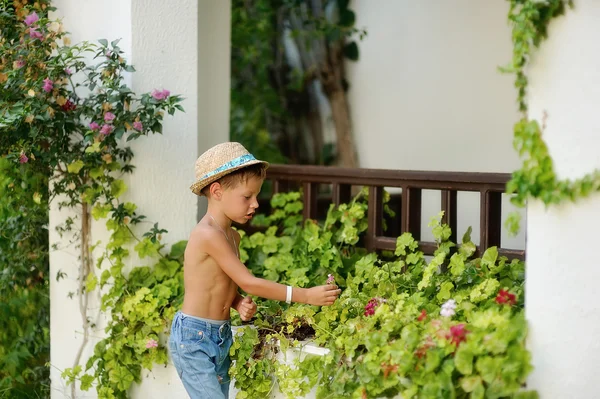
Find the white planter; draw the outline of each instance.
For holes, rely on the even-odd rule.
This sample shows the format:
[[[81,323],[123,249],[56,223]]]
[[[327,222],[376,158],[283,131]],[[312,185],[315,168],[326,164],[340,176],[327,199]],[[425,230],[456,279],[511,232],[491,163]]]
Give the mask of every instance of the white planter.
[[[142,380],[140,384],[133,384],[130,390],[130,397],[133,399],[186,399],[188,396],[173,364],[170,361],[166,366],[156,365],[152,371],[144,370],[142,374]],[[318,346],[308,342],[303,342],[299,347],[291,348],[284,353],[280,352],[277,356],[278,360],[287,364],[293,364],[294,360],[299,357],[303,358],[304,355],[309,354],[324,356],[329,350]],[[276,383],[269,397],[264,399],[285,399],[285,395],[281,394]],[[234,399],[239,391],[235,387],[235,381],[231,380],[230,393],[229,398]],[[316,388],[311,393],[303,398],[296,399],[315,399]],[[239,327],[233,327],[233,335],[235,340],[236,332]]]

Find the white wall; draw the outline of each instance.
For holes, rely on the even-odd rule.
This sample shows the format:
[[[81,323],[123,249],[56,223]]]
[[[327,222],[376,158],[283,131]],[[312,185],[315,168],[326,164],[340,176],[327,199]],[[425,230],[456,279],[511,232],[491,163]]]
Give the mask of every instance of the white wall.
[[[123,199],[137,203],[139,212],[169,231],[164,240],[167,245],[186,238],[196,222],[199,201],[188,188],[194,182],[194,163],[199,154],[215,143],[228,140],[229,127],[229,81],[230,5],[228,1],[180,0],[175,8],[172,3],[156,0],[125,1],[121,0],[57,0],[53,3],[58,9],[54,17],[62,18],[67,31],[71,32],[72,42],[122,38],[120,45],[138,71],[127,78],[129,84],[139,93],[159,88],[169,89],[172,94],[182,94],[185,113],[177,113],[175,117],[165,115],[163,134],[140,139],[131,145],[135,154],[134,163],[137,167],[134,174],[125,180],[129,188]],[[53,277],[59,270],[67,273],[67,278],[59,281],[51,278],[51,360],[52,398],[71,397],[70,387],[66,387],[60,377],[62,370],[71,367],[81,340],[81,323],[76,300],[67,298],[67,294],[75,289],[78,268],[76,248],[64,248],[51,253],[50,266]],[[158,366],[152,373],[144,373],[153,382],[150,389],[156,397],[185,397],[181,384],[172,369]],[[102,337],[104,321],[98,317],[98,297],[94,294],[88,310],[93,321],[98,323],[81,361],[82,366],[93,351],[94,344]],[[55,202],[52,207],[50,217],[50,242],[65,244],[66,240],[61,240],[53,229],[70,214],[58,210]],[[106,243],[108,236],[102,221],[92,225],[92,243],[101,240]],[[142,386],[132,389],[132,397],[148,398]],[[76,396],[96,398],[94,389]],[[141,263],[135,257],[129,263],[130,268]]]
[[[598,398],[597,370],[600,359],[600,306],[597,294],[597,283],[600,279],[597,250],[600,215],[600,196],[597,192],[591,198],[546,209],[540,202],[531,202],[528,208],[528,264],[526,286],[526,311],[530,326],[529,346],[532,351],[534,370],[527,384],[539,391],[541,398]],[[528,75],[530,79],[530,118],[541,120],[544,111],[548,113],[547,126],[544,136],[560,179],[575,179],[600,168],[600,122],[597,116],[597,109],[600,102],[600,53],[590,50],[600,35],[600,3],[592,0],[579,0],[565,16],[551,23],[548,40],[535,55]]]
[[[512,126],[518,119],[515,90],[512,83],[513,76],[500,74],[497,67],[508,63],[512,57],[511,31],[507,23],[508,1],[450,0],[421,1],[400,0],[352,0],[351,7],[356,13],[356,27],[367,29],[367,37],[359,43],[360,57],[358,62],[348,62],[349,98],[355,138],[361,167],[412,170],[485,172],[512,172],[520,165],[512,146]],[[470,224],[473,228],[473,237],[478,244],[479,224],[479,202],[476,194],[460,194],[459,199],[459,237]],[[439,192],[424,192],[422,231],[426,240],[432,238],[426,223],[440,211]],[[502,244],[513,248],[524,248],[524,233],[512,240],[503,231]],[[505,199],[505,215],[513,209]]]
[[[55,231],[55,227],[63,223],[68,216],[75,216],[74,213],[57,210],[57,201],[51,204],[49,236],[50,244],[58,243],[62,248],[50,252],[50,294],[51,298],[50,307],[51,314],[50,327],[51,348],[50,359],[51,366],[50,371],[52,398],[71,398],[71,386],[67,387],[60,376],[64,369],[73,367],[74,359],[83,339],[82,321],[75,295],[71,300],[67,295],[76,291],[79,266],[78,259],[79,253],[76,247],[68,244],[68,237],[61,239]],[[84,41],[95,41],[101,38],[111,41],[118,38],[122,39],[119,45],[125,52],[125,56],[130,58],[132,46],[131,35],[131,5],[129,1],[116,0],[102,1],[92,1],[57,0],[52,3],[58,9],[50,17],[62,19],[66,31],[70,32],[71,43],[78,43]],[[82,367],[92,354],[95,343],[99,341],[104,320],[99,317],[99,295],[91,295],[88,310],[88,314],[93,323],[98,323],[98,328],[90,332],[91,337],[81,358]],[[93,223],[90,243],[99,240],[107,241],[108,235],[100,223]],[[97,398],[95,390],[81,393],[77,391],[77,398]],[[66,273],[66,278],[57,282],[54,277],[60,271]],[[127,77],[128,84],[131,84],[131,78]],[[97,21],[104,21],[100,25]]]

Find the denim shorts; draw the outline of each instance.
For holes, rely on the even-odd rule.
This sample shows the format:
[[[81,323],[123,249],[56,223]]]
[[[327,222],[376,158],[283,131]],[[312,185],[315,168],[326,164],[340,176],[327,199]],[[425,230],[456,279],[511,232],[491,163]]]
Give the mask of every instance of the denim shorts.
[[[229,351],[232,344],[232,336],[231,325],[229,321],[217,321],[190,316],[178,311],[173,319],[169,344],[169,349],[173,362],[187,392],[192,399],[228,399],[230,380],[228,373],[231,362],[229,355]]]

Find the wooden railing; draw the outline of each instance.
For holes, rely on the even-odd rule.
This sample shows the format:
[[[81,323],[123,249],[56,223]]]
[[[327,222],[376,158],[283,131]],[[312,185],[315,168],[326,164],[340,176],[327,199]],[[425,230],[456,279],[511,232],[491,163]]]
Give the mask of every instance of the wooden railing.
[[[351,200],[352,186],[365,186],[369,187],[368,208],[368,227],[365,244],[368,250],[395,250],[396,238],[383,235],[383,205],[382,200],[384,187],[392,187],[401,188],[399,224],[399,234],[410,232],[420,243],[421,251],[431,256],[437,247],[435,242],[421,241],[421,232],[422,190],[441,190],[441,208],[444,212],[443,222],[448,224],[452,230],[452,240],[456,243],[457,219],[457,195],[459,191],[478,192],[480,196],[480,241],[477,254],[491,246],[498,246],[499,254],[512,258],[525,259],[525,251],[501,247],[502,205],[502,194],[511,175],[498,173],[437,172],[373,169],[361,169],[315,166],[293,165],[271,165],[267,173],[267,180],[273,181],[273,193],[284,192],[302,187],[304,199],[304,218],[317,218],[319,210],[317,205],[329,205],[318,199],[318,189],[320,184],[330,184],[332,191],[327,203],[333,202],[337,205]]]

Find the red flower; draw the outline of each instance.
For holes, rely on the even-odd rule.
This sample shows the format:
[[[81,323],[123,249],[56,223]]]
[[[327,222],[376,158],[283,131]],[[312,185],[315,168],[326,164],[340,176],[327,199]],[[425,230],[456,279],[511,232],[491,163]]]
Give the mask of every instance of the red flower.
[[[447,338],[453,343],[457,346],[461,343],[461,342],[466,341],[466,335],[469,331],[465,330],[465,325],[466,324],[462,323],[451,327],[449,333],[447,334]]]
[[[68,112],[74,110],[75,110],[76,107],[74,103],[69,100],[67,100],[61,107],[63,111]]]
[[[427,313],[425,309],[423,309],[417,319],[418,321],[422,321],[427,317]]]
[[[516,296],[513,294],[503,289],[501,290],[500,290],[495,300],[497,304],[507,304],[511,306],[516,304]]]

